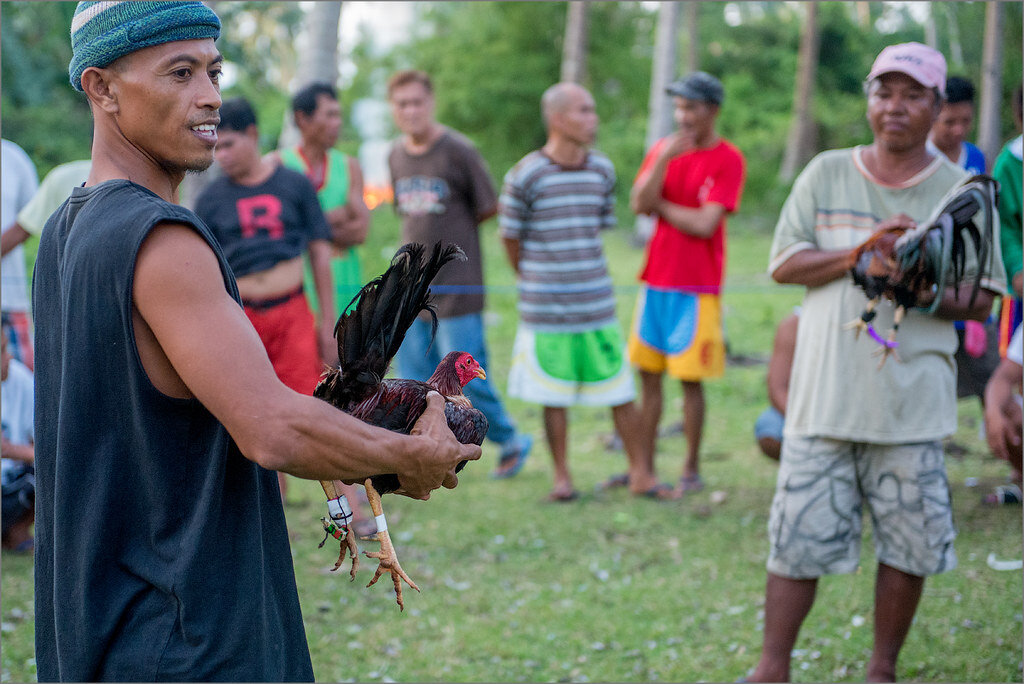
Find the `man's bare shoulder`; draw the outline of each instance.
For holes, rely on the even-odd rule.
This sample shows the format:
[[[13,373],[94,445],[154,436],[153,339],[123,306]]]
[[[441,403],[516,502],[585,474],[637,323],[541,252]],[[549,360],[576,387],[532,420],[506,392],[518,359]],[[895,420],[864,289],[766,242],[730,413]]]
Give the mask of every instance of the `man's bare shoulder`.
[[[183,286],[190,284],[188,279],[202,274],[208,276],[216,274],[218,280],[222,280],[220,267],[214,249],[194,226],[172,220],[158,222],[150,231],[142,243],[136,261],[136,279],[145,270],[164,277]]]

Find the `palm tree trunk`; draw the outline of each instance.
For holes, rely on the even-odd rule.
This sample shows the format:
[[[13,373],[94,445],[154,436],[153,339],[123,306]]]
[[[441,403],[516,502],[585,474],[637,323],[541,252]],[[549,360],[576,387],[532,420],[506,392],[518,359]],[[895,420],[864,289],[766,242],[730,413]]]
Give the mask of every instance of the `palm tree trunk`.
[[[986,156],[987,170],[991,169],[1000,148],[1000,118],[1002,63],[1002,2],[988,2],[986,6],[985,29],[983,53],[981,93],[979,111],[978,146]]]
[[[927,14],[924,22],[925,44],[937,50],[939,50],[936,23],[934,13],[934,5],[930,3],[924,6],[927,8]]]
[[[685,64],[685,68],[687,72],[692,72],[698,70],[700,62],[699,57],[699,38],[698,15],[701,3],[693,0],[684,3],[684,22],[686,26],[687,36],[687,50]]]
[[[964,65],[964,59],[955,5],[951,3],[945,3],[943,6],[946,12],[950,45],[950,61],[952,66],[958,69],[963,69]]]
[[[563,48],[563,58],[561,66],[561,81],[583,84],[587,75],[586,59],[588,34],[587,27],[587,4],[581,0],[571,0],[567,5],[567,14],[566,27]]]
[[[295,92],[312,82],[325,82],[335,86],[338,79],[339,26],[343,2],[337,1],[311,3],[306,10],[302,31],[304,48],[300,48],[299,62],[296,77],[291,86],[291,92]],[[297,143],[299,136],[289,107],[285,112],[282,130],[279,140],[279,148],[288,147]]]
[[[793,115],[785,151],[779,174],[780,179],[787,182],[795,176],[797,171],[810,159],[816,149],[816,127],[812,107],[820,40],[820,33],[817,17],[817,3],[807,3],[802,6],[806,12],[798,59],[798,70],[794,95]]]
[[[645,143],[645,148],[649,149],[657,140],[671,132],[672,126],[672,100],[665,90],[674,78],[674,71],[677,60],[677,36],[679,17],[679,5],[674,2],[661,2],[656,28],[656,33],[649,98],[649,112]]]
[[[649,150],[657,140],[672,132],[672,101],[665,89],[673,79],[678,50],[677,36],[680,11],[680,4],[669,1],[660,3],[657,22],[649,97],[648,118],[645,140],[645,150]],[[642,214],[637,216],[635,221],[633,242],[638,245],[644,245],[653,234],[654,224],[652,217]]]

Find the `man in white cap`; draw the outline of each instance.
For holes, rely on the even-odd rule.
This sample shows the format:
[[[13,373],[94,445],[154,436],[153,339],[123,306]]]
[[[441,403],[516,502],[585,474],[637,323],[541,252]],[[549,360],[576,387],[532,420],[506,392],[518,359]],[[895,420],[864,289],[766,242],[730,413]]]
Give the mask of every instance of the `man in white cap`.
[[[921,295],[918,305],[927,309],[939,298],[933,313],[909,311],[900,328],[900,361],[878,369],[872,340],[841,328],[862,311],[867,299],[847,275],[850,252],[881,227],[913,224],[926,219],[965,172],[927,149],[928,134],[941,108],[946,76],[945,60],[939,52],[915,42],[886,47],[878,56],[866,80],[867,116],[874,138],[869,145],[820,153],[801,173],[779,216],[768,269],[775,281],[805,286],[789,393],[780,468],[769,521],[770,553],[768,558],[763,653],[750,681],[788,681],[791,655],[802,622],[812,606],[819,576],[855,572],[859,564],[862,509],[867,508],[873,520],[877,567],[873,652],[867,666],[866,681],[894,681],[898,656],[913,619],[927,576],[955,568],[954,531],[941,439],[956,430],[956,400],[953,355],[957,342],[951,319],[984,320],[995,296],[1006,289],[998,257],[982,277],[978,299],[971,304],[969,286]],[[884,303],[877,308],[882,327],[891,326],[893,307]]]
[[[459,445],[444,421],[440,395],[428,399],[428,409],[409,437],[372,427],[312,397],[290,390],[277,378],[259,338],[242,309],[234,276],[211,231],[195,214],[173,203],[185,173],[209,167],[217,140],[221,57],[214,43],[221,29],[218,17],[200,2],[81,2],[72,21],[71,83],[88,97],[95,122],[90,176],[47,222],[40,241],[33,294],[37,323],[35,446],[36,482],[35,622],[38,681],[289,681],[313,679],[275,469],[308,479],[358,481],[380,472],[397,472],[405,495],[424,500],[435,487],[457,485],[454,469],[461,460],[479,458],[480,448]]]

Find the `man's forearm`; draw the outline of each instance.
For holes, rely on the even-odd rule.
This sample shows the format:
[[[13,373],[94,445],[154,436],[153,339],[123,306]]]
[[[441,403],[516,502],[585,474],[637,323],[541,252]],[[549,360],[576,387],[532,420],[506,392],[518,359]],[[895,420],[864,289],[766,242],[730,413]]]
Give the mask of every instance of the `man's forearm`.
[[[0,255],[5,256],[16,247],[24,242],[30,235],[21,225],[16,222],[4,231],[0,237]]]
[[[503,238],[503,242],[509,262],[516,274],[519,275],[520,248],[520,244],[518,240],[507,238]]]
[[[34,444],[16,444],[4,439],[2,445],[2,454],[3,458],[7,458],[25,463],[34,463]]]
[[[330,246],[325,242],[318,242],[310,244],[310,265],[320,309],[320,324],[334,324],[336,316],[336,310],[334,298],[334,285],[330,265]]]
[[[961,284],[959,288],[947,287],[942,294],[942,300],[934,312],[935,317],[950,320],[966,320],[985,321],[990,314],[995,295],[992,291],[982,289],[972,298],[971,287],[967,284]]]
[[[697,238],[708,239],[714,234],[725,211],[724,207],[713,203],[694,208],[680,205],[664,199],[658,199],[656,212],[679,231]]]
[[[782,264],[778,266],[772,274],[773,279],[777,282],[785,284],[796,284],[808,287],[816,287],[824,285],[846,276],[849,269],[849,262],[852,253],[851,249],[825,251],[825,250],[806,249],[795,253]]]
[[[368,216],[362,216],[350,207],[346,205],[327,212],[326,217],[331,229],[332,244],[341,249],[357,246],[365,242],[368,226]]]
[[[659,157],[651,167],[637,179],[631,190],[630,197],[630,206],[632,211],[637,214],[651,214],[656,212],[662,191],[668,161]]]

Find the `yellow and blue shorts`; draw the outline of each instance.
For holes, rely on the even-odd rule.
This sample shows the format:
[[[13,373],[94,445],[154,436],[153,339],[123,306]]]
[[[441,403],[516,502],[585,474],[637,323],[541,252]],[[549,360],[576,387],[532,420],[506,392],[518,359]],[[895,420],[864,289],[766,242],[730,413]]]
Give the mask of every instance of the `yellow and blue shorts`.
[[[638,296],[628,347],[629,358],[632,364],[643,372],[666,373],[675,378],[685,381],[698,381],[707,378],[723,376],[725,368],[725,350],[721,319],[721,301],[719,295],[663,290],[642,286]]]
[[[565,407],[574,405],[595,406],[616,406],[630,402],[636,397],[632,370],[626,362],[622,333],[617,323],[599,329],[582,332],[539,332],[520,325],[516,335],[508,385],[509,395],[534,403],[551,407]]]

